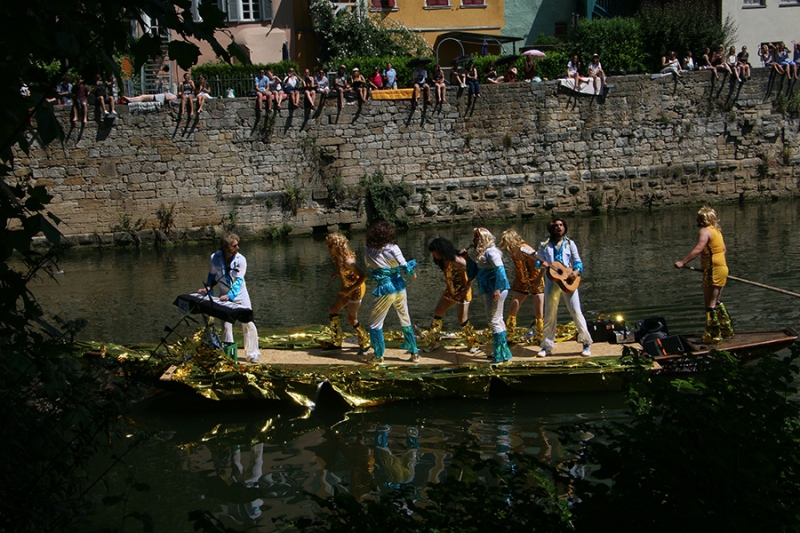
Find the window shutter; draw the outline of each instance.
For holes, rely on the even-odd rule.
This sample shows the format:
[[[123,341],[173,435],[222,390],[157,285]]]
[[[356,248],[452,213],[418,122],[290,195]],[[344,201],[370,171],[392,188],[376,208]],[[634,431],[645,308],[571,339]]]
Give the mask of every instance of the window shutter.
[[[261,6],[262,20],[267,21],[273,21],[272,0],[261,0]]]
[[[426,0],[426,4],[429,8],[430,7],[449,6],[449,0]]]
[[[228,22],[239,22],[241,14],[240,0],[228,0],[227,4]]]

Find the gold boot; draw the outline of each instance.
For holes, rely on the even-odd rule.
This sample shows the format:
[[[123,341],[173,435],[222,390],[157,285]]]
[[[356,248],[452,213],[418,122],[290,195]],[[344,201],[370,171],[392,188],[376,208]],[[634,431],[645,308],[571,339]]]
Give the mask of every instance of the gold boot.
[[[509,315],[506,320],[507,340],[508,345],[520,343],[521,339],[518,335],[516,331],[517,327],[517,317]]]
[[[707,324],[702,337],[703,342],[710,344],[716,344],[722,341],[722,338],[720,334],[720,326],[717,314],[717,310],[714,308],[710,308],[706,310]]]
[[[358,323],[353,327],[357,335],[360,352],[366,352],[370,347],[370,342],[369,333]]]
[[[427,353],[437,349],[440,345],[441,333],[443,325],[441,318],[433,318],[426,338],[427,344],[422,350]]]
[[[477,353],[480,349],[480,341],[478,340],[476,332],[472,324],[468,321],[462,325],[462,332],[464,336],[465,342],[467,346],[470,353]]]
[[[717,302],[716,312],[716,316],[719,324],[720,334],[723,339],[734,337],[734,331],[731,318],[725,306],[722,302]]]
[[[341,347],[344,336],[341,326],[341,320],[339,314],[330,316],[330,324],[329,326],[331,338],[331,343],[336,347]]]
[[[543,339],[543,332],[544,322],[543,318],[535,318],[531,323],[529,329],[523,338],[530,344],[540,346]]]

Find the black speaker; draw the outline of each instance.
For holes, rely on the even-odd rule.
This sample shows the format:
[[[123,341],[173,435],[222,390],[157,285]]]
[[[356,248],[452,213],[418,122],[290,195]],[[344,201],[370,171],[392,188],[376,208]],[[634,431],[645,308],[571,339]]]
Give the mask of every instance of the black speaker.
[[[642,339],[649,334],[654,333],[663,333],[667,336],[669,334],[665,318],[663,317],[652,317],[639,321],[636,325],[635,337],[636,341],[642,343]]]

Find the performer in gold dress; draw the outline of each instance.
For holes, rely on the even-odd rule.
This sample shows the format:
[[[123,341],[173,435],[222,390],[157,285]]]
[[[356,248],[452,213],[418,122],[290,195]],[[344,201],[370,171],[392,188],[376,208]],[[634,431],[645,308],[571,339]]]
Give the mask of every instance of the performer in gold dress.
[[[427,342],[424,351],[429,352],[434,350],[440,346],[443,316],[453,305],[457,306],[458,321],[461,326],[470,353],[477,353],[479,345],[474,328],[469,321],[469,305],[472,299],[471,283],[468,279],[466,269],[467,261],[448,239],[438,237],[429,242],[428,249],[432,256],[434,261],[444,273],[446,288],[436,306],[429,331],[423,334]]]
[[[530,293],[534,304],[534,320],[529,328],[533,342],[539,344],[543,340],[544,294],[545,277],[543,268],[536,269],[536,250],[528,245],[514,229],[508,229],[500,236],[499,247],[507,251],[513,262],[515,269],[515,277],[511,288],[512,292],[511,304],[506,322],[509,343],[516,343],[522,341],[516,331],[517,323],[517,316],[522,304]]]
[[[329,310],[331,337],[331,344],[324,346],[329,349],[340,348],[344,337],[341,325],[339,313],[343,308],[347,306],[347,320],[357,333],[359,348],[363,352],[369,349],[370,345],[368,332],[359,324],[358,315],[362,300],[366,290],[366,274],[357,266],[355,254],[349,246],[347,238],[340,233],[333,233],[327,236],[325,243],[336,270],[330,277],[335,278],[341,278],[342,286]]]
[[[696,225],[700,228],[697,244],[682,261],[675,261],[674,266],[679,269],[702,253],[701,261],[703,273],[703,285],[707,324],[703,337],[704,342],[711,343],[718,343],[724,338],[732,337],[734,332],[730,316],[721,300],[722,289],[726,284],[728,273],[728,269],[725,258],[726,250],[716,211],[704,205],[698,212]]]

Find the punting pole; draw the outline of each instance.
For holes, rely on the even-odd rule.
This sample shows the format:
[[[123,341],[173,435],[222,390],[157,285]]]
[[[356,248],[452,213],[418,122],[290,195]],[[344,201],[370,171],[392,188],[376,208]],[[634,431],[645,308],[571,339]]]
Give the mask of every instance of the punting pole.
[[[800,298],[800,293],[793,292],[768,285],[737,277],[728,274],[727,278],[733,280],[752,285],[762,288],[778,292],[792,296]],[[698,272],[702,272],[702,270],[697,268],[685,265],[683,268]]]

